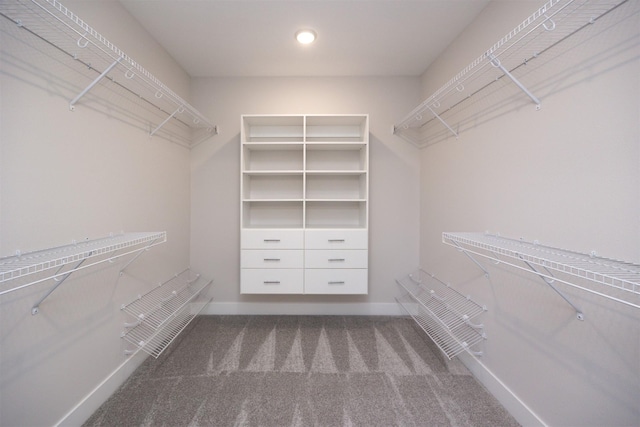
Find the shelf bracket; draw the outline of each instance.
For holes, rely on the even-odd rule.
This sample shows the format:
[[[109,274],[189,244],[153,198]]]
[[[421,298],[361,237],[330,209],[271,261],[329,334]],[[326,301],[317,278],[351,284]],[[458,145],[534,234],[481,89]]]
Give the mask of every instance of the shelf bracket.
[[[68,108],[72,111],[74,111],[76,103],[87,93],[101,80],[118,64],[123,58],[122,56],[115,61],[106,69],[91,83],[71,101]]]
[[[140,249],[137,254],[122,267],[119,272],[119,276],[121,276],[124,274],[124,270],[138,258],[142,255],[141,254],[149,250],[155,243],[158,239],[155,239],[149,243],[150,244],[145,247]]]
[[[540,110],[541,106],[540,100],[534,95],[518,80],[503,66],[498,58],[493,55],[492,54],[489,58],[492,66],[498,68],[518,86],[536,105],[536,110]]]
[[[457,242],[455,240],[451,240],[451,242],[455,245],[457,249],[465,255],[475,264],[484,272],[485,277],[489,278],[489,272],[474,258]]]
[[[429,111],[446,127],[457,139],[458,137],[458,133],[455,132],[436,112],[428,105],[425,106],[429,109]]]
[[[87,258],[93,254],[92,250],[85,258],[81,260],[68,272],[60,279],[57,279],[54,275],[54,280],[58,281],[54,286],[33,305],[31,312],[32,315],[35,315],[39,313],[39,308],[40,304],[60,286],[63,282],[83,264]]]
[[[584,319],[584,315],[581,309],[578,307],[553,284],[554,280],[555,279],[551,279],[546,275],[538,271],[532,264],[525,260],[522,256],[518,254],[518,257],[537,275],[552,289],[559,295],[576,311],[576,315],[577,319],[583,321]],[[553,277],[553,276],[549,271],[548,273]]]
[[[151,137],[158,131],[171,119],[177,114],[184,112],[184,106],[179,106],[174,112],[158,125],[155,129],[151,131],[149,136]]]

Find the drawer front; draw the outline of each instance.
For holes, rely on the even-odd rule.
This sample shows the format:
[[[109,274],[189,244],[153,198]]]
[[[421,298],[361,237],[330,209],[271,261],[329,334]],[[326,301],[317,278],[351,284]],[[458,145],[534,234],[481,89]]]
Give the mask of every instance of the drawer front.
[[[303,293],[303,283],[304,275],[302,269],[241,269],[241,294],[299,294]]]
[[[307,269],[305,272],[305,283],[304,288],[305,294],[368,294],[368,269]]]
[[[353,268],[358,269],[362,268],[366,269],[368,266],[368,250],[307,250],[305,253],[305,267],[315,269],[340,269]]]
[[[303,250],[241,250],[241,268],[263,268],[298,269],[303,268]]]
[[[347,230],[337,229],[335,230],[305,230],[305,249],[368,249],[368,230]]]
[[[241,249],[303,249],[303,244],[304,234],[302,230],[264,229],[255,230],[243,229],[241,232]]]

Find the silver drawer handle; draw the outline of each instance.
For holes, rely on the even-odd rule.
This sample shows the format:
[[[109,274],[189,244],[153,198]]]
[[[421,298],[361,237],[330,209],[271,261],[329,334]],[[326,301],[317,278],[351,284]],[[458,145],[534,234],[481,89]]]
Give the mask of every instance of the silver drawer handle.
[[[278,262],[281,260],[278,258],[265,258],[264,261],[267,262]]]
[[[346,283],[343,281],[329,281],[328,284],[331,285],[342,285]]]
[[[278,281],[265,281],[263,282],[265,285],[274,284],[279,284],[282,282]]]
[[[264,239],[262,240],[266,243],[276,242],[280,242],[280,239]]]
[[[331,258],[333,259],[328,259],[329,262],[343,262],[346,260],[343,258]]]
[[[328,239],[328,242],[335,243],[341,243],[345,242],[345,239]]]

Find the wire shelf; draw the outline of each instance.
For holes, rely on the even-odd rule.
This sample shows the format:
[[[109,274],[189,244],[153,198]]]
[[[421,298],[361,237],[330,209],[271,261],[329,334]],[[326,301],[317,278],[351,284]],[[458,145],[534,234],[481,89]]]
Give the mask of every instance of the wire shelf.
[[[564,283],[570,286],[640,309],[640,264],[611,259],[598,256],[594,253],[588,254],[542,245],[537,242],[529,242],[519,239],[513,239],[487,233],[451,233],[445,232],[442,237],[443,243],[448,244],[462,250],[488,258],[497,262],[501,262],[526,271],[533,271],[529,269],[511,261],[515,260],[541,267],[546,270],[534,271],[537,275]],[[583,279],[602,286],[601,290],[575,283],[561,277],[552,275],[551,271],[559,272],[571,276]]]
[[[30,252],[22,253],[18,251],[16,255],[0,258],[0,283],[7,282],[31,275],[55,269],[55,271],[45,277],[40,277],[36,280],[19,286],[0,291],[0,295],[14,291],[43,281],[62,276],[66,276],[72,272],[92,266],[106,261],[110,261],[128,254],[162,243],[166,242],[166,232],[136,232],[132,233],[125,233],[92,240],[86,240],[68,245]],[[70,270],[61,271],[66,265],[88,261]],[[104,255],[111,255],[105,259]],[[115,253],[123,250],[127,251]]]
[[[212,299],[206,297],[206,289],[212,284],[212,280],[208,281],[193,273],[190,269],[186,269],[130,303],[122,306],[122,310],[135,317],[136,322],[124,326],[131,328],[122,334],[122,338],[140,349],[156,358],[168,347],[175,338],[202,310]]]
[[[430,139],[434,134],[432,127],[437,125],[437,129],[446,129],[457,137],[460,125],[466,118],[464,114],[451,115],[469,99],[507,76],[511,78],[532,100],[539,107],[540,101],[513,77],[510,73],[534,60],[551,48],[582,29],[594,23],[601,17],[628,0],[549,0],[544,5],[441,87],[394,126],[394,132],[420,148],[429,145]],[[447,118],[455,119],[457,123],[447,122]]]
[[[150,127],[151,137],[168,122],[179,123],[183,129],[201,129],[206,134],[217,133],[216,127],[198,111],[135,61],[67,8],[56,0],[2,0],[0,4],[0,14],[14,22],[17,26],[63,52],[74,61],[94,71],[97,79],[75,98],[70,103],[70,107],[73,111],[75,103],[100,80],[105,77],[131,94],[134,98],[143,100],[156,107],[162,118]],[[194,145],[194,141],[190,141],[190,145]]]
[[[487,337],[481,330],[482,325],[474,325],[470,321],[484,312],[486,308],[459,293],[438,279],[422,270],[418,270],[396,281],[405,292],[401,297],[397,298],[398,302],[434,342],[446,356],[450,359],[464,351],[470,351],[470,347],[480,342]]]

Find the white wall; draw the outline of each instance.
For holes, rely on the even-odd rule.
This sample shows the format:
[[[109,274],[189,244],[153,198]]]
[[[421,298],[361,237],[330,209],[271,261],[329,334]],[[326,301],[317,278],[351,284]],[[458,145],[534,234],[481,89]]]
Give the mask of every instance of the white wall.
[[[120,336],[126,316],[120,311],[120,306],[186,267],[189,261],[190,193],[189,150],[158,138],[150,139],[145,131],[124,121],[112,111],[110,101],[99,88],[78,103],[74,112],[69,111],[68,103],[89,81],[79,78],[73,66],[62,65],[58,54],[42,43],[24,37],[24,30],[0,17],[0,180],[0,256],[12,255],[17,248],[24,252],[71,243],[72,239],[98,238],[119,231],[167,231],[168,242],[145,253],[119,277],[117,272],[131,256],[74,274],[40,306],[40,314],[31,316],[31,306],[53,285],[50,281],[0,297],[0,425],[54,425],[88,396],[90,403],[66,421],[78,425],[128,374],[143,358],[137,357],[123,369],[116,370],[127,359],[124,355],[125,344]],[[117,2],[64,2],[69,8],[179,93],[188,95],[189,77],[135,22]],[[109,387],[93,400],[89,397],[93,389],[112,374]]]
[[[204,114],[215,118],[222,131],[215,142],[202,144],[192,151],[192,231],[191,262],[193,267],[214,278],[215,296],[210,312],[256,312],[329,313],[378,310],[397,310],[394,298],[396,287],[394,279],[416,268],[418,261],[419,158],[417,150],[391,134],[393,123],[419,100],[420,83],[418,78],[202,78],[193,80],[192,96],[194,103]],[[303,114],[337,114],[364,113],[370,115],[370,216],[369,295],[336,297],[308,296],[241,296],[239,292],[240,255],[239,236],[240,114]]]
[[[464,361],[490,385],[491,371],[539,418],[518,414],[526,422],[563,426],[640,425],[640,311],[563,285],[557,284],[584,312],[585,321],[577,321],[575,311],[535,275],[479,259],[490,271],[490,280],[463,255],[441,242],[442,231],[494,231],[503,235],[588,253],[592,250],[603,256],[640,263],[640,31],[639,2],[631,1],[516,74],[543,103],[540,111],[518,90],[509,93],[509,101],[487,106],[497,113],[488,121],[482,110],[475,111],[479,123],[461,133],[459,139],[450,138],[424,149],[421,154],[421,265],[489,308],[481,318],[488,336],[480,363],[468,357]],[[422,77],[425,98],[538,8],[543,2],[497,2],[492,2]]]

